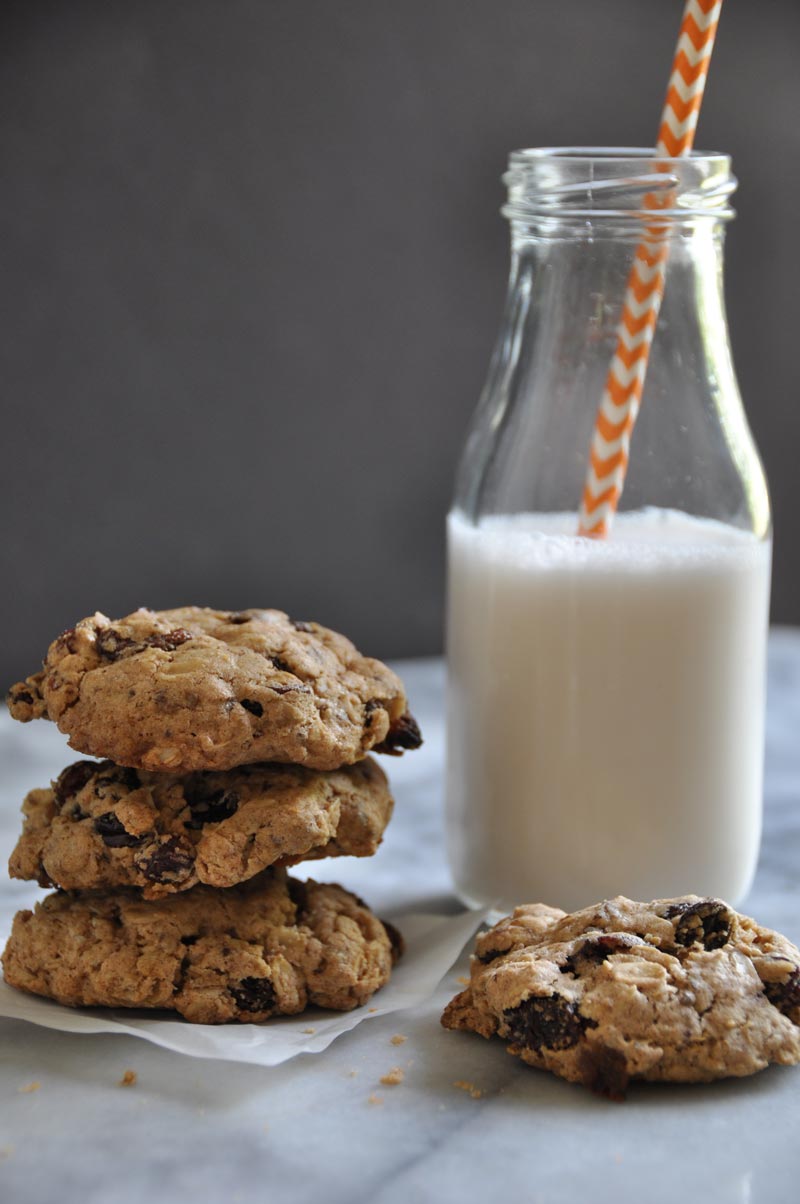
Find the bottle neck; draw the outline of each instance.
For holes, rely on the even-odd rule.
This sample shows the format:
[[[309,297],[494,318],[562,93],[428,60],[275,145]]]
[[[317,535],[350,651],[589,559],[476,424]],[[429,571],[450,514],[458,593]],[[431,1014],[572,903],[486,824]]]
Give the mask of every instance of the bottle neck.
[[[606,340],[613,350],[613,337],[619,323],[626,283],[634,258],[645,232],[642,222],[612,220],[585,222],[578,226],[572,216],[535,222],[511,222],[511,264],[509,288],[511,305],[526,310],[528,326],[534,322],[539,340],[550,342],[554,354],[563,343],[564,333],[579,321],[590,324],[585,337]],[[672,333],[671,341],[688,339],[701,346],[707,363],[730,360],[723,282],[725,222],[708,216],[664,223],[659,237],[666,250],[664,293],[656,337]],[[589,316],[586,312],[587,296],[591,301]]]

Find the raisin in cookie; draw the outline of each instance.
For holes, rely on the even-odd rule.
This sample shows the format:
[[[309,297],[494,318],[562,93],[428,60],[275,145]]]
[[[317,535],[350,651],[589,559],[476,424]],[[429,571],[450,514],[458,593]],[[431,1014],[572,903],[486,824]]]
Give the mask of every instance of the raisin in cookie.
[[[531,1064],[615,1097],[621,1097],[629,1080],[704,1081],[753,1073],[773,1062],[789,1064],[800,1062],[800,951],[781,935],[763,928],[718,900],[690,896],[641,904],[619,897],[569,915],[540,905],[520,907],[477,940],[469,986],[449,1003],[441,1020],[446,1028],[473,1030],[486,1038],[496,1034],[507,1042],[509,1051]]]
[[[292,880],[283,870],[268,870],[243,885],[222,891],[204,886],[154,902],[145,902],[132,891],[104,894],[58,892],[46,897],[34,910],[17,913],[3,957],[4,978],[14,987],[70,1005],[173,1009],[192,1022],[262,1021],[274,1015],[299,1013],[310,1005],[346,1011],[366,1002],[388,979],[401,942],[399,936],[374,916],[362,902],[339,886]]]
[[[345,637],[318,624],[295,621],[278,610],[254,610],[232,613],[192,607],[159,612],[143,609],[115,622],[98,613],[63,634],[51,644],[42,671],[11,688],[8,701],[12,716],[24,722],[41,716],[54,720],[76,750],[134,768],[173,773],[225,769],[260,761],[289,762],[326,770],[357,762],[370,751],[397,752],[420,745],[420,732],[408,712],[401,680],[380,661],[363,657]]]
[[[180,777],[118,767],[112,763],[81,761],[65,769],[50,789],[32,790],[24,802],[24,830],[8,863],[11,876],[68,889],[106,889],[118,886],[140,887],[146,899],[188,889],[199,881],[225,889],[247,879],[270,865],[289,865],[303,860],[342,855],[371,856],[379,845],[393,806],[385,775],[372,758],[330,773],[274,763],[245,766],[224,773],[200,772]]]

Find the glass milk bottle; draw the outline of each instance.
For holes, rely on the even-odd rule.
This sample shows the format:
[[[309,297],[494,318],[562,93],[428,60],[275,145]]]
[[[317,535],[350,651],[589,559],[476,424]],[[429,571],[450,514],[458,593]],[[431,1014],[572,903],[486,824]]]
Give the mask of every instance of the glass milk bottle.
[[[469,432],[449,520],[447,831],[451,865],[458,892],[466,902],[502,906],[540,900],[569,910],[619,893],[641,900],[693,892],[739,901],[751,886],[760,840],[771,531],[766,481],[744,412],[731,358],[722,288],[723,236],[735,183],[727,156],[698,154],[655,163],[650,150],[584,149],[525,150],[512,154],[507,176],[512,262],[505,314],[484,393]],[[667,207],[658,211],[669,243],[664,297],[652,345],[622,498],[607,540],[577,537],[577,518],[595,417],[612,357],[628,273],[647,218],[644,197],[669,188]]]

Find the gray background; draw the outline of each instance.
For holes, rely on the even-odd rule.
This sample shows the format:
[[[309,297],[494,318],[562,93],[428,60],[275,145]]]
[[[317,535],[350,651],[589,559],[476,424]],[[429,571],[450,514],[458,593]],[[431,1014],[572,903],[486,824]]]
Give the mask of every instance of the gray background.
[[[652,144],[683,2],[674,0],[119,0],[6,1],[0,12],[0,169],[3,404],[2,675],[5,681],[34,668],[57,630],[96,608],[118,616],[141,604],[277,605],[348,631],[366,651],[388,656],[435,652],[442,646],[443,522],[464,430],[481,387],[499,316],[508,260],[500,178],[510,148],[540,144]],[[799,622],[800,522],[794,495],[798,400],[796,205],[800,189],[800,7],[795,0],[726,0],[697,144],[731,152],[742,186],[727,251],[730,318],[742,389],[771,482],[776,522],[775,620]]]

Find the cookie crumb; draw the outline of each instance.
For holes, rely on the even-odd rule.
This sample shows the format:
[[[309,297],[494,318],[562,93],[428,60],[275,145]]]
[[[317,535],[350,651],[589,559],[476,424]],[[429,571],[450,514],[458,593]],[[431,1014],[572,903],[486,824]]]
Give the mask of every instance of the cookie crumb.
[[[376,1013],[379,1010],[375,1007],[372,1007],[368,1009],[368,1013],[372,1014]]]
[[[359,1073],[357,1069],[351,1069],[351,1070],[347,1072],[347,1077],[352,1078],[356,1077]]]
[[[478,1099],[482,1097],[482,1090],[478,1088],[471,1082],[463,1080],[458,1080],[453,1083],[453,1086],[468,1093],[472,1099]]]
[[[374,1093],[369,1096],[367,1101],[369,1105],[382,1105],[384,1101],[382,1096],[381,1096]]]
[[[309,1027],[302,1030],[304,1034],[312,1035],[316,1033],[317,1029],[313,1027]]]
[[[390,1042],[392,1045],[397,1046],[401,1045],[406,1042],[407,1039],[404,1035],[396,1034],[391,1038]]]
[[[405,1075],[402,1067],[393,1067],[389,1072],[381,1077],[379,1081],[384,1085],[400,1085],[404,1080]]]
[[[121,1087],[128,1087],[136,1085],[137,1081],[137,1073],[130,1069],[126,1069],[121,1079],[118,1084]]]
[[[469,977],[461,975],[457,977],[456,981],[460,984],[467,987],[470,983]]]
[[[33,1081],[18,1088],[18,1093],[32,1093],[38,1091],[42,1084],[38,1081]]]

